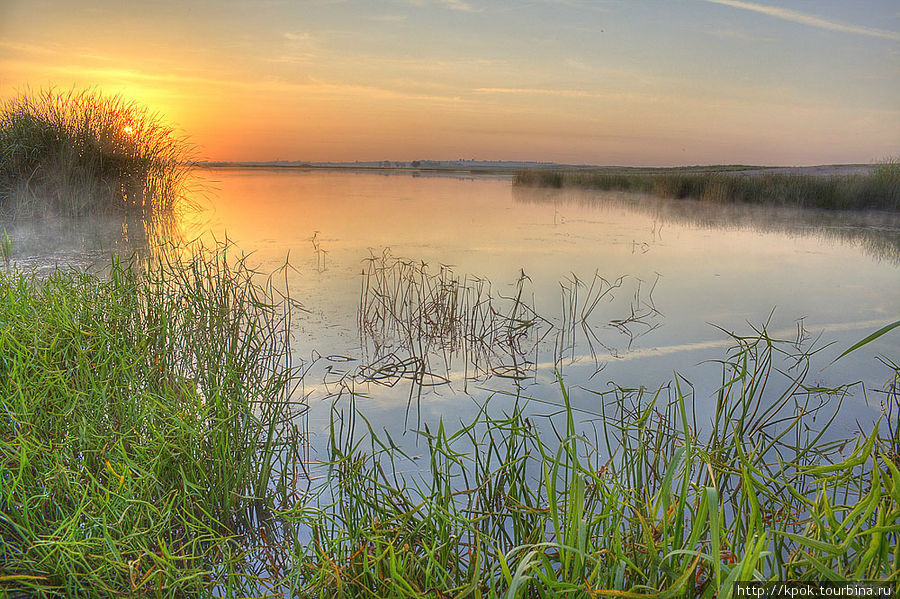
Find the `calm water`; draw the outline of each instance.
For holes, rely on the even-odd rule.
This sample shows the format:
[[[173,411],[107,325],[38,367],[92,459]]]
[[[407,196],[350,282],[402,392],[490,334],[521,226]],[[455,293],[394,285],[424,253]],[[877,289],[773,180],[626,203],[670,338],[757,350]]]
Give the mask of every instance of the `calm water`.
[[[769,332],[794,340],[800,327],[807,336],[835,344],[824,351],[810,381],[832,384],[861,380],[878,388],[890,373],[875,357],[900,358],[900,332],[896,331],[823,371],[818,371],[846,347],[900,316],[900,219],[882,214],[846,215],[749,207],[720,207],[604,192],[517,189],[504,177],[462,177],[259,169],[207,171],[199,212],[179,224],[184,238],[229,239],[265,272],[291,261],[290,292],[308,311],[296,318],[295,348],[308,370],[303,391],[309,397],[311,434],[324,433],[333,402],[344,406],[352,394],[374,426],[400,430],[439,418],[466,420],[491,393],[533,397],[536,412],[553,411],[542,401],[560,402],[555,372],[561,370],[576,404],[588,418],[600,400],[588,390],[607,390],[610,384],[657,387],[679,372],[695,385],[698,413],[708,409],[721,374],[718,367],[705,361],[722,357],[731,340],[718,327],[744,335],[767,322]],[[445,289],[455,281],[483,320],[501,321],[512,309],[534,311],[534,324],[515,334],[513,343],[496,351],[468,342],[451,347],[436,338],[429,347],[414,349],[382,322],[360,322],[360,312],[371,315],[404,268],[421,283],[404,289]],[[55,230],[29,231],[24,224],[12,230],[17,262],[37,268],[58,263],[83,265],[138,244],[119,223],[99,223],[74,231],[64,224]],[[844,429],[879,414],[878,397],[856,395],[845,407]],[[424,360],[425,376],[409,366],[411,354]],[[360,307],[367,280],[370,294]]]

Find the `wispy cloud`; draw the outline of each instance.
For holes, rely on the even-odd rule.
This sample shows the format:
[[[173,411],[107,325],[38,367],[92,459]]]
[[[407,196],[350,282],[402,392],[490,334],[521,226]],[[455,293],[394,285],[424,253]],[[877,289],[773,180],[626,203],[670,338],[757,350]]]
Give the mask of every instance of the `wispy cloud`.
[[[305,32],[296,33],[294,32],[285,32],[281,35],[286,39],[290,41],[310,41],[311,37],[309,33]]]
[[[287,64],[297,64],[306,63],[316,58],[318,54],[317,42],[310,33],[302,31],[298,32],[290,32],[282,32],[283,43],[282,46],[283,50],[282,52],[264,56],[263,60],[267,62]]]
[[[474,6],[462,0],[441,0],[441,3],[447,7],[453,10],[461,11],[466,12],[482,12],[483,9]]]
[[[58,47],[54,48],[38,45],[0,40],[0,49],[10,50],[22,54],[53,55],[61,53],[61,48]]]
[[[392,100],[449,105],[457,105],[466,101],[458,95],[435,93],[424,93],[401,86],[397,88],[327,81],[313,78],[307,78],[295,81],[277,78],[258,78],[254,79],[207,77],[167,72],[163,73],[127,68],[112,68],[71,63],[42,67],[45,72],[90,80],[102,84],[138,83],[166,87],[175,86],[187,93],[198,95],[222,92],[213,90],[231,89],[254,93],[296,93],[302,97],[339,98],[357,99],[361,97],[383,100]],[[13,61],[0,58],[0,68],[36,72],[40,66],[32,62]]]
[[[602,3],[595,0],[537,0],[540,2],[546,4],[563,6],[580,9],[587,9],[602,12],[609,12],[609,8],[601,5]]]
[[[588,72],[591,72],[595,70],[592,64],[573,58],[567,58],[564,63],[567,68]]]
[[[599,90],[595,91],[582,89],[546,88],[531,87],[527,88],[500,87],[473,88],[472,93],[485,96],[514,97],[543,97],[581,100],[582,99],[605,101],[650,104],[682,102],[684,98],[663,93],[641,92],[618,90]]]
[[[704,0],[708,2],[765,14],[777,18],[810,26],[833,31],[856,34],[885,39],[900,40],[900,33],[879,29],[830,21],[816,16],[789,9],[738,0]]]
[[[538,88],[502,88],[495,87],[491,88],[479,88],[472,90],[476,93],[483,94],[523,95],[552,96],[574,98],[594,97],[598,94],[582,90],[570,89]]]

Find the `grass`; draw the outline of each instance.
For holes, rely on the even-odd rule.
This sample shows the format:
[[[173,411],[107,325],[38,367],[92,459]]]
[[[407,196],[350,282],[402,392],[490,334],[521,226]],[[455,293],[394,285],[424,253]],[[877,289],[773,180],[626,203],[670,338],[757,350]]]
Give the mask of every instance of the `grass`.
[[[182,199],[190,152],[186,143],[145,108],[116,96],[106,96],[94,91],[62,91],[52,89],[35,93],[24,93],[7,101],[0,110],[0,210],[18,215],[37,215],[53,212],[59,215],[74,217],[102,212],[127,212],[151,219],[170,211]]]
[[[661,316],[651,297],[660,277],[649,285],[634,277],[622,276],[609,282],[597,272],[589,279],[582,280],[574,274],[560,282],[562,312],[558,320],[538,314],[530,278],[522,270],[506,296],[486,278],[471,275],[459,276],[446,264],[433,269],[425,262],[393,256],[387,250],[364,261],[358,316],[358,324],[364,357],[358,380],[392,386],[403,380],[412,381],[411,398],[421,387],[448,384],[454,375],[465,381],[483,381],[493,377],[524,380],[537,375],[539,346],[547,337],[554,340],[553,360],[557,371],[562,372],[566,365],[580,360],[577,350],[585,346],[598,369],[604,366],[600,356],[618,356],[631,350],[634,340],[659,326]]]
[[[300,478],[294,473],[302,447],[288,401],[296,381],[287,334],[291,318],[273,284],[258,286],[244,262],[227,259],[225,248],[180,257],[172,252],[161,255],[145,272],[131,263],[113,262],[106,276],[59,271],[44,282],[0,266],[0,492],[0,591],[28,597],[208,596],[216,589],[259,589],[260,562],[253,549],[275,509],[282,509]]]
[[[465,378],[486,378],[492,375],[523,379],[534,365],[529,359],[550,323],[536,313],[528,278],[523,271],[515,284],[512,296],[505,296],[492,289],[491,282],[484,278],[458,275],[449,267],[442,265],[434,272],[427,263],[395,257],[386,252],[365,261],[358,314],[362,345],[366,348],[368,365],[362,371],[367,380],[392,385],[400,379],[414,380],[420,385],[433,385],[447,382],[452,367],[463,370]]]
[[[595,169],[564,170],[544,169],[531,169],[518,172],[514,180],[515,185],[562,188],[570,187],[643,193],[679,199],[690,198],[719,203],[739,202],[833,209],[873,209],[895,211],[900,210],[900,164],[889,159],[876,165],[868,175],[829,176],[816,176],[795,174],[750,174],[725,168],[695,169],[655,169],[647,170]]]
[[[288,579],[295,597],[732,597],[734,580],[899,580],[900,478],[897,429],[899,367],[893,364],[884,397],[886,420],[858,439],[827,440],[826,431],[851,387],[822,388],[806,382],[812,353],[760,331],[758,335],[739,337],[722,362],[722,382],[711,414],[698,423],[689,383],[677,375],[669,386],[656,390],[617,388],[596,397],[602,412],[592,426],[585,426],[583,410],[573,408],[562,380],[560,405],[548,424],[525,414],[523,397],[508,403],[503,415],[491,415],[486,405],[475,420],[452,430],[442,422],[417,432],[427,448],[417,475],[410,459],[387,437],[378,438],[360,411],[333,420],[329,479],[317,508],[305,507],[285,515],[312,539],[292,543],[294,566]]]
[[[0,265],[0,590],[14,597],[232,597],[261,596],[320,597],[731,597],[735,580],[826,580],[867,579],[900,581],[900,367],[887,359],[884,389],[867,391],[883,405],[884,419],[859,437],[842,438],[830,428],[846,397],[861,395],[860,383],[823,388],[812,366],[818,350],[796,340],[774,339],[764,327],[748,336],[732,335],[733,345],[721,358],[718,389],[695,390],[679,375],[657,390],[617,387],[594,393],[593,408],[575,405],[562,378],[558,399],[494,396],[470,422],[430,422],[416,432],[425,449],[419,460],[405,453],[387,433],[376,434],[352,395],[348,410],[334,408],[325,464],[310,464],[292,397],[300,375],[290,362],[290,300],[220,248],[185,256],[163,252],[145,270],[115,260],[105,276],[63,271],[42,282]],[[435,344],[469,334],[471,307],[447,316],[462,291],[457,277],[404,266],[374,264],[371,274],[405,288],[395,274],[414,273],[442,325],[426,324]],[[414,314],[400,292],[366,305],[389,318],[412,319]],[[583,322],[607,287],[583,285],[572,310]],[[851,352],[891,330],[887,326],[852,347]],[[550,412],[545,419],[528,406],[541,406]]]

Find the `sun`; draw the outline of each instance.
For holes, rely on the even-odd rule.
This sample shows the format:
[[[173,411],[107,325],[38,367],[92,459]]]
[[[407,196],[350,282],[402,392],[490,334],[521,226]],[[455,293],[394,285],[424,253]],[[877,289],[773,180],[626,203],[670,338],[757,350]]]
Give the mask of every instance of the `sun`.
[[[133,135],[135,132],[135,128],[130,124],[126,124],[123,128],[123,132],[128,135]]]

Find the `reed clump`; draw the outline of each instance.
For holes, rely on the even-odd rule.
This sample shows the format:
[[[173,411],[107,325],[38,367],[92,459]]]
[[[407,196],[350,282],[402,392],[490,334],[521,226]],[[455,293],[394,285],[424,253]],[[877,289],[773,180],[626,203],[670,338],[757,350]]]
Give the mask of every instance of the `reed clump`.
[[[523,379],[534,366],[533,352],[550,327],[549,321],[537,314],[528,276],[522,271],[510,296],[496,293],[489,280],[469,275],[458,276],[450,267],[442,265],[435,271],[424,262],[394,257],[387,251],[365,260],[358,314],[358,326],[368,362],[361,372],[367,380],[392,385],[400,379],[408,379],[427,385],[446,383],[455,362],[467,378],[485,378],[491,376]]]
[[[777,173],[755,174],[712,169],[706,171],[677,169],[663,169],[618,171],[613,169],[588,169],[570,170],[531,169],[518,172],[513,180],[515,185],[559,188],[568,187],[652,194],[676,199],[691,198],[711,202],[765,204],[841,210],[868,209],[895,211],[900,210],[900,169],[895,161],[888,160],[874,166],[866,175],[822,176]]]
[[[167,213],[183,198],[183,190],[191,156],[187,143],[146,108],[117,96],[108,96],[96,91],[50,90],[24,93],[7,101],[0,109],[0,210],[17,215],[40,215],[49,212],[73,217],[102,212],[121,212],[136,213],[148,219]]]
[[[166,252],[144,269],[133,263],[114,261],[104,277],[71,271],[56,273],[43,281],[3,266],[0,276],[0,595],[15,597],[213,596],[265,588],[268,566],[256,549],[279,534],[271,514],[286,506],[300,481],[302,441],[293,420],[299,410],[289,402],[298,373],[290,363],[289,311],[274,285],[257,283],[251,270],[221,248],[189,254]]]

